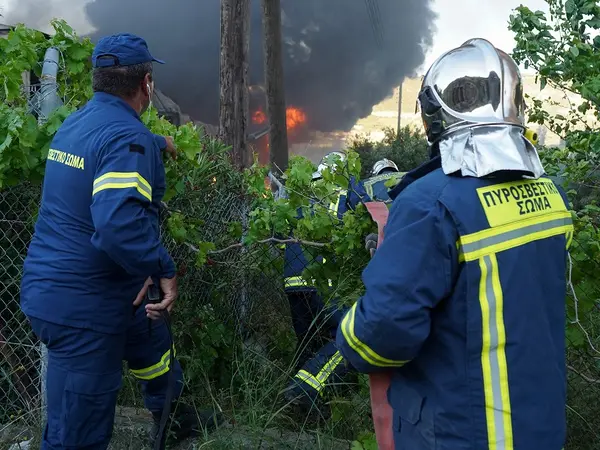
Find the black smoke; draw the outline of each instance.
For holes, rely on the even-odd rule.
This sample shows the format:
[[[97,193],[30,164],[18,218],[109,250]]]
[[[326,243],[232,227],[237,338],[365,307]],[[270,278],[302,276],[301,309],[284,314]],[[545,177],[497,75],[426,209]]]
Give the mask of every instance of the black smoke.
[[[369,115],[373,107],[390,94],[403,77],[412,75],[423,62],[425,51],[431,45],[435,16],[430,7],[431,0],[282,0],[285,65],[284,70],[287,104],[302,108],[306,113],[312,129],[322,131],[349,130],[358,119]],[[220,0],[93,0],[85,9],[88,20],[97,31],[91,36],[94,41],[100,36],[120,32],[131,32],[146,38],[154,56],[166,60],[167,64],[157,68],[157,86],[180,105],[183,110],[197,120],[209,123],[217,123],[218,107]],[[251,0],[251,84],[261,84],[263,79],[261,8],[260,0]],[[58,0],[63,4],[69,0]]]

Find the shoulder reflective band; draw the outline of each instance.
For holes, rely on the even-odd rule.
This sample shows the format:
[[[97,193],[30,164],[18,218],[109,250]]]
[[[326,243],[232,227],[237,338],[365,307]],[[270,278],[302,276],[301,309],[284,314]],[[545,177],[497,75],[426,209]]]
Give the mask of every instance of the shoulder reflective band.
[[[535,241],[559,235],[565,234],[568,247],[572,238],[573,228],[571,213],[567,211],[563,211],[544,215],[497,227],[484,230],[483,231],[460,237],[457,244],[459,251],[459,261],[474,261],[483,256],[503,251]]]
[[[152,188],[145,178],[136,172],[108,172],[94,180],[92,196],[97,194],[97,193],[107,189],[119,189],[134,188],[144,197],[150,201],[152,201]]]
[[[360,341],[360,340],[356,335],[354,329],[355,314],[358,303],[357,301],[352,308],[347,312],[342,321],[341,326],[342,334],[349,345],[362,359],[373,366],[380,367],[400,367],[406,364],[408,361],[391,360],[383,357],[378,354],[365,343]]]

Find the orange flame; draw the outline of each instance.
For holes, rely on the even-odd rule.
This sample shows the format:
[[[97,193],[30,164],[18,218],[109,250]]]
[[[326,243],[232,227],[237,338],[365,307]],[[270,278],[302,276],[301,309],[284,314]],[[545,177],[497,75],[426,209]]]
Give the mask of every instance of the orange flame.
[[[266,116],[262,109],[259,109],[253,113],[252,116],[252,122],[255,124],[263,124],[266,120]]]
[[[289,131],[294,129],[301,125],[305,124],[307,120],[306,115],[301,109],[293,106],[289,106],[286,110],[286,114],[287,130]],[[253,123],[259,125],[265,123],[267,119],[265,112],[260,108],[253,112],[251,119]]]
[[[287,127],[288,131],[296,128],[306,122],[306,114],[300,109],[292,106],[288,106],[286,110],[286,115]]]

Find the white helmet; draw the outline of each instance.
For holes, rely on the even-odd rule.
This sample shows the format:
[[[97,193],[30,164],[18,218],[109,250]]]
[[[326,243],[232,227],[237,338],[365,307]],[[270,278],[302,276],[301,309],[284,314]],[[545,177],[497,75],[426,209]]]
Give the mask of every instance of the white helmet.
[[[383,158],[375,163],[373,166],[372,171],[372,175],[375,176],[379,175],[383,170],[390,169],[395,172],[399,172],[399,169],[397,165],[392,161],[386,158]]]
[[[346,153],[339,151],[334,151],[325,155],[320,162],[317,168],[317,171],[313,173],[312,179],[315,180],[322,178],[323,171],[327,168],[331,169],[336,167],[336,160],[339,158],[342,162],[346,162]]]

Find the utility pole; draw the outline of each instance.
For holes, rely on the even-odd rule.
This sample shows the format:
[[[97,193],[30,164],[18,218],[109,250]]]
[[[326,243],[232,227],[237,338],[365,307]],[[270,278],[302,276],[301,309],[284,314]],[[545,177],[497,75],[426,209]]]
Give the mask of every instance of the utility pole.
[[[398,111],[398,115],[397,134],[399,135],[401,131],[402,110],[403,90],[403,83],[403,79],[399,86],[399,96]]]
[[[271,172],[278,176],[288,168],[288,147],[283,65],[282,44],[281,9],[280,0],[262,0],[264,68],[267,102],[267,111],[270,127],[269,137]]]
[[[249,0],[221,0],[221,28],[220,65],[220,100],[219,123],[219,138],[226,144],[232,146],[232,159],[235,166],[239,168],[247,167],[250,163],[247,139],[248,117],[249,113],[248,70],[249,65],[248,60],[250,25]]]

